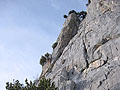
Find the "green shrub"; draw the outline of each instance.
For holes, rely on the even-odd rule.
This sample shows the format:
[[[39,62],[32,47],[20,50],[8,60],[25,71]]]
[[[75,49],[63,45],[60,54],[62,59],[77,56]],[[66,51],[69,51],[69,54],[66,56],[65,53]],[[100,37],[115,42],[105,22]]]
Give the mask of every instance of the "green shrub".
[[[13,79],[13,83],[9,82],[11,83],[7,82],[6,85],[6,89],[9,90],[25,90],[23,88],[23,84],[19,84],[21,83],[17,80],[15,82]]]
[[[87,2],[86,6],[90,6],[89,5],[91,2],[91,0],[88,0],[88,4]]]
[[[27,79],[25,81],[25,85],[21,84],[18,80],[14,81],[12,82],[14,83],[11,83],[7,82],[6,85],[6,89],[9,90],[58,90],[57,86],[56,88],[54,82],[52,83],[50,79],[47,79],[44,77],[40,79],[38,86],[36,86],[36,83],[31,81],[29,83]]]
[[[69,16],[65,15],[62,17],[66,18]]]
[[[59,42],[55,42],[52,46],[53,49],[55,49],[58,43]]]
[[[42,55],[40,59],[40,63],[43,67],[47,61],[51,59],[50,55],[51,54],[47,53],[43,56]]]
[[[49,53],[46,53],[45,56],[48,60],[50,55]]]
[[[51,82],[51,79],[46,79],[44,76],[40,81],[38,86],[39,88],[39,90],[58,90],[58,88],[56,88],[54,82]]]
[[[43,67],[46,62],[46,58],[43,56],[42,55],[40,59],[40,63]]]
[[[86,17],[87,13],[86,11],[82,11],[78,13],[81,20],[82,20]]]
[[[72,11],[69,11],[68,15],[70,15],[72,13],[78,14],[77,13],[75,10],[70,10]]]
[[[88,4],[92,3],[91,2],[91,0],[88,0]]]

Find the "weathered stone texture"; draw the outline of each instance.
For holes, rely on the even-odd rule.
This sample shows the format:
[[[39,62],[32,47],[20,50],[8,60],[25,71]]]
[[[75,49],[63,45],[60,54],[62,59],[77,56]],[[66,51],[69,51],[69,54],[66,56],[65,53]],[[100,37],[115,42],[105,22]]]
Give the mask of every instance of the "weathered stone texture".
[[[46,74],[46,78],[50,78],[54,81],[55,81],[56,86],[58,86],[60,90],[120,90],[120,0],[91,0],[91,2],[89,6],[88,5],[87,13],[88,13],[85,19],[80,23],[75,14],[71,14],[65,22],[64,26],[61,33],[60,34],[57,41],[58,43],[57,47],[53,50],[53,54],[52,55],[54,63],[53,67],[51,68],[51,72],[47,73]]]
[[[69,15],[64,24],[60,34],[57,40],[57,44],[58,43],[54,50],[53,49],[52,57],[53,61],[52,62],[56,61],[61,55],[64,49],[68,44],[69,42],[77,33],[80,22],[79,17],[74,13],[73,13]]]

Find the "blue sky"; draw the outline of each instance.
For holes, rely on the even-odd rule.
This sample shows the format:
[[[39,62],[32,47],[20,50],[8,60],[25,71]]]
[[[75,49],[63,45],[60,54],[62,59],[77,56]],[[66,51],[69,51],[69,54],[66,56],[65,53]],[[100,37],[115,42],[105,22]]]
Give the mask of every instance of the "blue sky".
[[[0,90],[5,90],[5,83],[8,81],[12,81],[13,79],[17,79],[21,81],[22,82],[27,78],[31,80],[33,80],[40,76],[41,71],[41,67],[39,64],[39,60],[41,56],[47,52],[51,53],[52,51],[51,45],[54,43],[57,38],[59,34],[65,19],[64,20],[63,15],[68,13],[71,10],[81,11],[86,9],[85,3],[87,3],[87,0],[0,0]]]

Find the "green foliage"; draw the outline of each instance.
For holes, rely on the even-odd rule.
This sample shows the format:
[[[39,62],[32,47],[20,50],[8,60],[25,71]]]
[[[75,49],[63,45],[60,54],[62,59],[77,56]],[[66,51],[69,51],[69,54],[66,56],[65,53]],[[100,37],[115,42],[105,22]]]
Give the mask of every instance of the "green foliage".
[[[88,4],[92,3],[91,2],[91,0],[88,0]]]
[[[40,64],[43,66],[46,62],[46,58],[43,56],[41,56],[40,60]]]
[[[55,49],[58,43],[59,42],[55,42],[52,46],[53,49]]]
[[[69,16],[65,15],[62,17],[66,18]]]
[[[20,83],[17,79],[14,83],[14,80],[13,83],[11,83],[7,82],[6,85],[6,89],[9,90],[58,90],[57,86],[56,88],[54,82],[52,83],[50,79],[47,79],[45,77],[41,78],[41,80],[39,82],[38,86],[36,86],[34,82],[30,81],[29,83],[27,79],[25,81],[25,85],[21,84]]]
[[[43,77],[40,81],[39,86],[38,84],[39,89],[37,90],[58,90],[55,86],[54,81],[52,84],[50,79],[46,79]]]
[[[81,20],[82,20],[86,17],[87,13],[86,11],[82,11],[78,13]]]
[[[74,10],[70,10],[72,11],[69,11],[68,15],[69,15],[73,13],[75,13],[79,18],[81,22],[85,17],[86,17],[87,13],[86,11],[77,12]],[[64,15],[64,18],[67,18],[67,15]],[[53,43],[53,50],[55,48]]]
[[[89,5],[91,2],[91,0],[88,0],[88,4],[87,2],[86,6],[90,6]]]
[[[69,11],[68,15],[70,15],[72,13],[78,14],[77,13],[75,10],[70,10],[72,11]]]
[[[50,55],[51,54],[47,53],[43,56],[42,55],[40,59],[40,63],[43,67],[44,66],[48,59],[49,61],[50,59]]]
[[[6,85],[6,89],[9,90],[25,90],[23,88],[23,84],[19,84],[21,83],[17,80],[15,82],[13,79],[13,83],[11,83],[7,82]]]
[[[50,55],[49,53],[46,53],[45,56],[48,60]]]

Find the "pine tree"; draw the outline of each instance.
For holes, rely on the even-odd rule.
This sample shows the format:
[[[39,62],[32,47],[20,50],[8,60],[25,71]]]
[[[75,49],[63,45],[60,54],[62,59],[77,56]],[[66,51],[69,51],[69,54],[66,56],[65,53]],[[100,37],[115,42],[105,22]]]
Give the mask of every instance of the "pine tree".
[[[28,82],[27,78],[25,81],[25,85],[21,84],[18,80],[14,81],[13,79],[13,83],[11,83],[7,82],[6,85],[6,89],[9,90],[58,90],[57,86],[56,88],[54,82],[50,82],[52,81],[49,79],[47,79],[44,77],[40,79],[38,86],[35,86],[37,85],[33,82],[32,81]]]

